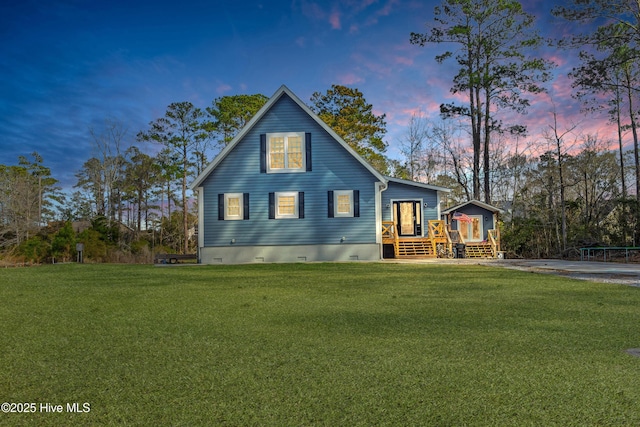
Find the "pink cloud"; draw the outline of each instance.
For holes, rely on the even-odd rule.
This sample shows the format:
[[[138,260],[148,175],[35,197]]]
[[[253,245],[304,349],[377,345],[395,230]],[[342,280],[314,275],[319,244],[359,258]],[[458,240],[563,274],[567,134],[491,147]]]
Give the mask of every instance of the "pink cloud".
[[[329,23],[332,29],[337,30],[342,29],[342,14],[338,7],[334,6],[331,13],[327,13],[320,4],[303,0],[301,3],[301,10],[303,15],[316,21]]]
[[[388,77],[392,74],[392,69],[387,62],[376,62],[370,59],[368,55],[359,52],[351,55],[351,59],[360,67],[364,68],[368,71],[374,74],[378,77]]]
[[[334,10],[330,15],[329,17],[329,21],[331,25],[332,29],[341,29],[341,17],[339,12]]]
[[[567,55],[565,54],[566,55],[550,54],[552,55],[547,55],[546,54],[545,59],[551,61],[561,67],[567,64]]]
[[[554,99],[572,100],[571,96],[573,95],[574,91],[571,80],[564,74],[559,74],[554,80],[551,86],[550,97]],[[571,103],[574,104],[574,102]]]
[[[232,88],[230,85],[226,84],[219,84],[216,89],[216,92],[219,94],[223,94],[228,92],[232,90]]]
[[[391,13],[393,6],[398,3],[398,0],[389,0],[385,5],[366,21],[366,26],[371,26],[377,24],[380,17],[387,16]],[[366,5],[368,6],[374,2],[370,2]]]
[[[301,8],[303,15],[316,20],[322,20],[326,18],[326,14],[317,3],[302,1],[301,4]]]
[[[439,114],[440,109],[439,108],[440,104],[434,101],[429,99],[422,102],[420,106],[410,108],[406,108],[402,109],[402,113],[407,116],[412,117],[410,116],[423,117],[427,117],[431,116],[435,114]]]
[[[404,65],[410,66],[414,64],[413,58],[411,58],[396,56],[394,59],[394,63]]]
[[[363,78],[353,73],[348,73],[337,77],[340,85],[352,85],[363,82],[364,80]]]
[[[392,7],[400,1],[398,0],[389,0],[383,7],[381,10],[379,10],[377,14],[380,16],[387,16],[391,13]]]

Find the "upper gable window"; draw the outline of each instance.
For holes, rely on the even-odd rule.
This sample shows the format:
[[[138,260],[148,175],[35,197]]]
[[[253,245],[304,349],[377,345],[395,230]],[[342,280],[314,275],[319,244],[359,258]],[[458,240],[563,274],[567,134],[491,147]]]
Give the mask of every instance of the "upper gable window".
[[[266,173],[306,172],[308,169],[307,161],[308,157],[306,152],[307,146],[306,137],[304,132],[289,132],[285,133],[270,133],[266,134]]]
[[[284,172],[305,171],[304,158],[304,133],[272,133],[267,135],[268,168],[268,172]]]

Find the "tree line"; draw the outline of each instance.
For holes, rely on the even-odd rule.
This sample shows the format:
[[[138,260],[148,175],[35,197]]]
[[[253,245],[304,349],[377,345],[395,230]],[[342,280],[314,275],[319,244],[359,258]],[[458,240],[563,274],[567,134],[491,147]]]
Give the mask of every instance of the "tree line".
[[[451,92],[464,101],[457,103],[443,103],[440,107],[442,122],[426,126],[414,117],[402,149],[408,158],[405,173],[412,177],[418,169],[430,177],[434,174],[453,184],[464,197],[502,205],[507,211],[504,238],[505,247],[524,256],[548,256],[567,253],[579,246],[593,244],[640,245],[640,169],[637,125],[639,80],[640,4],[632,0],[571,0],[567,5],[554,7],[551,12],[554,16],[579,25],[573,28],[585,30],[559,40],[543,40],[535,26],[535,17],[524,11],[520,2],[512,0],[445,0],[435,8],[425,32],[411,32],[410,42],[418,46],[437,45],[446,49],[434,59],[439,63],[454,61],[459,68],[452,80]],[[510,113],[525,113],[533,97],[544,93],[555,63],[534,54],[545,43],[557,48],[578,51],[579,63],[569,74],[575,99],[581,102],[585,114],[604,114],[618,130],[617,154],[610,151],[611,141],[600,141],[598,135],[583,135],[577,125],[562,126],[561,116],[552,105],[549,123],[541,140],[530,140],[527,147],[518,144],[527,137],[527,128],[520,123],[504,122]],[[624,137],[632,137],[632,149],[625,149]],[[431,146],[422,147],[425,132]],[[503,148],[506,140],[510,149]]]
[[[409,42],[417,46],[438,45],[444,49],[434,60],[439,63],[454,62],[459,69],[452,79],[450,91],[462,101],[440,104],[440,119],[428,121],[417,115],[412,118],[400,143],[402,158],[393,160],[387,154],[385,114],[376,115],[360,90],[338,85],[312,95],[309,107],[375,168],[385,174],[452,188],[445,207],[474,198],[503,208],[502,242],[511,255],[544,257],[575,254],[575,248],[586,245],[638,245],[640,236],[640,169],[637,133],[640,21],[637,1],[576,0],[552,10],[553,15],[580,24],[587,32],[557,41],[544,40],[536,28],[535,18],[514,0],[444,0],[434,11],[423,32],[410,33]],[[268,100],[263,94],[219,97],[203,110],[186,101],[169,104],[164,115],[132,135],[121,122],[107,121],[101,130],[88,130],[95,151],[78,172],[73,194],[63,193],[38,152],[18,159],[17,165],[0,165],[0,250],[38,262],[48,258],[69,259],[75,255],[75,242],[83,241],[88,258],[99,260],[145,259],[154,251],[193,252],[196,240],[196,210],[186,186],[237,133]],[[561,114],[551,108],[545,133],[538,139],[531,139],[517,115],[526,112],[534,98],[545,92],[555,64],[535,53],[546,43],[552,43],[558,49],[577,49],[580,62],[570,74],[574,98],[580,101],[586,114],[605,114],[618,131],[617,150],[610,150],[611,142],[581,132],[579,124],[563,127]],[[625,148],[627,140],[632,139],[632,148]],[[73,231],[71,224],[84,223]]]

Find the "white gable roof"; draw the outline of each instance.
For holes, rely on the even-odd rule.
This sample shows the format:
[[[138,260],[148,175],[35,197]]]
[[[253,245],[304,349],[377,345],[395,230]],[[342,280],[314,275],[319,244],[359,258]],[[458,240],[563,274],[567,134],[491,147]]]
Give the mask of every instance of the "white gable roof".
[[[339,136],[304,103],[283,84],[275,93],[233,139],[213,160],[190,185],[191,190],[198,188],[206,178],[226,157],[244,137],[262,118],[281,97],[285,94],[289,97],[313,119],[347,151],[381,182],[385,182],[388,180],[377,171],[359,155]]]
[[[496,213],[496,212],[501,214],[505,212],[498,208],[477,200],[472,200],[458,205],[448,209],[442,212],[443,215],[451,213],[467,205],[472,204],[490,211]]]

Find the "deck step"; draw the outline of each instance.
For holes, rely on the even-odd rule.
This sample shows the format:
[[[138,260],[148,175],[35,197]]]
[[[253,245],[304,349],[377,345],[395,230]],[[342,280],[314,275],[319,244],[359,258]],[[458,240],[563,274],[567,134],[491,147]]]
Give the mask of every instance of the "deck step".
[[[396,258],[417,258],[436,257],[430,239],[413,239],[411,240],[402,240],[398,242],[396,249]]]
[[[467,244],[465,248],[465,258],[492,258],[494,257],[491,244]]]

